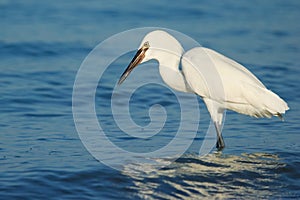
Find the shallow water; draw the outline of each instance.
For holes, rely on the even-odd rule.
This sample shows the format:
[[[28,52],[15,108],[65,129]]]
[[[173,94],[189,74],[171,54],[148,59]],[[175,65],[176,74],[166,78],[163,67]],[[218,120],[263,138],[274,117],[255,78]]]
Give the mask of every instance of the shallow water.
[[[66,199],[97,199],[101,198],[118,199],[122,197],[130,199],[214,198],[300,198],[299,146],[299,74],[300,18],[298,1],[216,2],[188,1],[184,4],[180,3],[156,2],[139,2],[139,10],[133,1],[124,1],[120,4],[111,2],[88,1],[84,2],[70,1],[0,1],[0,67],[1,86],[0,129],[0,199],[7,199],[59,198]],[[83,60],[97,44],[113,34],[132,28],[143,26],[157,26],[169,28],[185,33],[203,45],[214,49],[242,63],[263,81],[265,85],[287,101],[291,110],[287,112],[284,123],[277,119],[255,119],[228,111],[223,134],[227,146],[222,154],[213,152],[205,157],[197,156],[209,119],[206,109],[200,99],[201,121],[197,135],[192,145],[184,155],[167,167],[153,171],[151,166],[144,164],[131,164],[123,166],[123,171],[117,171],[105,166],[90,155],[81,142],[75,128],[72,112],[72,92],[76,74]],[[114,63],[115,67],[99,83],[96,95],[96,109],[100,122],[111,131],[110,139],[129,151],[153,150],[161,147],[170,141],[178,124],[178,117],[176,99],[172,97],[172,92],[155,85],[143,88],[135,94],[132,107],[135,122],[144,126],[149,122],[148,110],[151,105],[161,103],[168,111],[168,120],[162,134],[145,144],[148,150],[136,144],[142,141],[133,139],[119,131],[112,121],[111,115],[104,108],[109,110],[107,102],[110,98],[113,83],[131,59],[133,52],[124,56]],[[152,77],[160,77],[154,72]]]

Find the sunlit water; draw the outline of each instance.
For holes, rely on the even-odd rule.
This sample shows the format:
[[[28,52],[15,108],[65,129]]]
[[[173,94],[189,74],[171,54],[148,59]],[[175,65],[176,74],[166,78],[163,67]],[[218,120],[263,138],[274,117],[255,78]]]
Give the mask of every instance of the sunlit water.
[[[140,2],[126,1],[121,3],[92,1],[77,2],[43,1],[5,1],[0,1],[0,68],[1,103],[0,112],[0,199],[60,198],[64,199],[137,198],[143,199],[208,198],[300,198],[299,118],[300,52],[299,1],[251,1],[242,3],[234,1],[218,2],[207,2],[193,1],[172,3],[164,2]],[[201,120],[196,139],[185,154],[167,167],[153,171],[153,167],[145,164],[130,164],[123,166],[122,171],[117,171],[105,166],[91,156],[83,146],[75,129],[72,113],[72,93],[75,77],[82,61],[97,44],[108,37],[121,31],[140,26],[159,26],[178,30],[192,37],[204,46],[212,48],[244,64],[270,88],[286,100],[291,110],[287,112],[284,123],[277,119],[255,119],[228,111],[223,132],[227,148],[221,153],[214,152],[202,158],[197,155],[208,125],[209,117],[205,108],[200,99]],[[151,105],[158,103],[164,106],[169,113],[164,133],[156,138],[150,143],[143,143],[148,150],[153,150],[161,147],[171,140],[178,124],[177,102],[170,90],[154,85],[150,85],[135,93],[132,103],[133,118],[140,126],[149,124],[148,110]],[[132,139],[118,130],[113,122],[107,103],[110,99],[113,86],[133,55],[132,51],[113,63],[113,69],[99,83],[96,95],[96,108],[100,123],[108,129],[110,139],[125,149],[132,151],[146,150],[137,145],[141,140]]]

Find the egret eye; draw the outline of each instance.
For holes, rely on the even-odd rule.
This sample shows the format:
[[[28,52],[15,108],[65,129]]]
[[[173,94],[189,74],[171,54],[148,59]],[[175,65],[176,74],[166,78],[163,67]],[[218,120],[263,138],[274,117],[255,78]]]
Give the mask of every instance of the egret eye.
[[[143,46],[146,48],[149,48],[150,46],[148,41],[146,41]]]

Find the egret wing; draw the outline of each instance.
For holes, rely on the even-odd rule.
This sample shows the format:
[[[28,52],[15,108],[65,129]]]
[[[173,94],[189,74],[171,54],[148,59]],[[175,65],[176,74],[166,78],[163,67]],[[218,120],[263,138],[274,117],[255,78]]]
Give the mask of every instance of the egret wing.
[[[278,113],[284,113],[288,108],[287,104],[277,95],[271,91],[267,89],[259,79],[243,66],[235,61],[220,54],[211,49],[200,47],[196,47],[185,53],[182,59],[182,69],[187,82],[193,91],[200,96],[218,102],[221,108],[233,110],[240,113],[258,117],[269,117],[273,115],[278,115]]]

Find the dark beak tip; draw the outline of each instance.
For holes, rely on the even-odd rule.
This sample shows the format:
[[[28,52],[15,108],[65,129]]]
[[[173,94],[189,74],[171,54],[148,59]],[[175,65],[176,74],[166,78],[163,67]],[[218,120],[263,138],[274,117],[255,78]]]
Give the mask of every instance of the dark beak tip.
[[[119,87],[123,82],[123,80],[120,79],[117,84]]]
[[[120,85],[124,82],[128,75],[128,73],[129,72],[125,71],[120,78],[118,82],[118,85]]]

